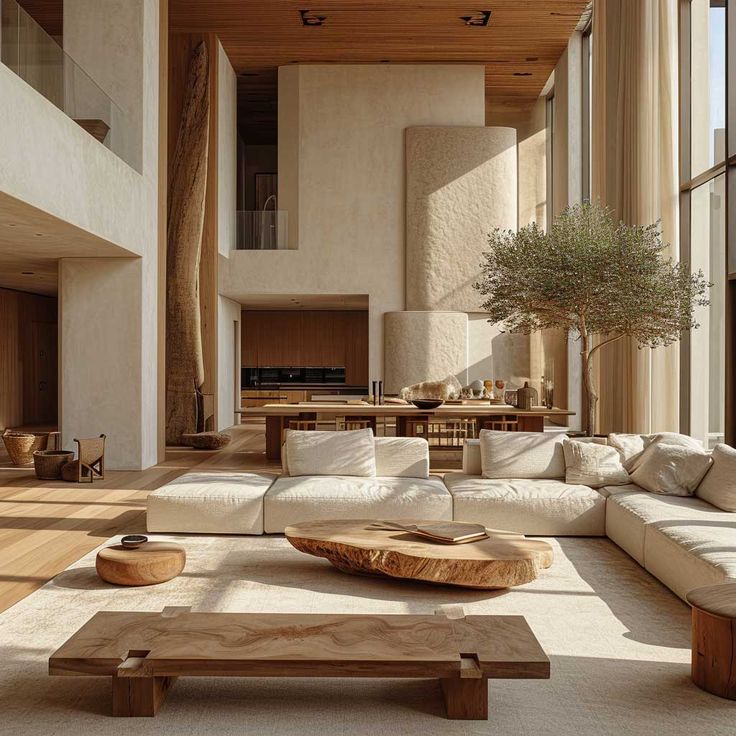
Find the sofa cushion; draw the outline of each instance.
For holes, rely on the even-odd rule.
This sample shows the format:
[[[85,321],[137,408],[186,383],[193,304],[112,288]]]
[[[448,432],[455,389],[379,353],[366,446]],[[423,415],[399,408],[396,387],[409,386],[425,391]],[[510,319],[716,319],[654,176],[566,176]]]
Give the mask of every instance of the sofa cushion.
[[[488,527],[533,535],[588,535],[597,536],[604,535],[605,498],[596,491],[586,486],[568,484],[557,480],[539,479],[487,479],[462,473],[446,473],[445,482],[453,498],[456,520],[483,524]]]
[[[736,512],[736,449],[724,444],[717,444],[714,448],[711,456],[713,461],[712,465],[696,490],[696,495],[724,511]]]
[[[698,514],[709,514],[716,511],[711,505],[692,497],[666,496],[651,494],[633,484],[602,490],[616,490],[608,496],[606,511],[606,535],[642,565],[645,566],[645,539],[647,526],[660,521],[676,519],[686,520]]]
[[[147,503],[147,529],[151,532],[219,534],[263,534],[263,497],[275,479],[275,475],[240,472],[232,473],[199,472],[185,474],[148,495]]]
[[[618,433],[612,433],[608,435],[608,443],[619,451],[624,468],[630,473],[637,467],[645,449],[654,442],[661,442],[674,445],[691,447],[695,449],[703,449],[698,441],[686,435],[672,432],[663,432],[649,435]]]
[[[563,435],[543,432],[509,432],[486,430],[480,430],[480,442],[483,477],[491,479],[560,479],[565,477],[565,461],[562,447]]]
[[[641,455],[634,470],[631,474],[631,480],[645,490],[662,495],[689,496],[693,494],[710,467],[712,460],[701,448],[655,441],[650,443]]]
[[[286,526],[304,521],[361,518],[392,519],[453,520],[452,497],[440,478],[432,476],[426,479],[391,477],[375,477],[367,478],[347,476],[302,476],[278,478],[264,498],[264,528],[267,533],[281,533]]]
[[[563,442],[563,449],[566,469],[565,474],[565,481],[570,484],[581,484],[596,488],[607,486],[623,485],[629,482],[629,475],[622,465],[618,451],[612,447],[589,442],[582,442],[565,438]]]
[[[732,513],[713,510],[708,512],[698,512],[688,519],[668,519],[657,522],[647,527],[645,542],[645,567],[683,599],[691,589],[706,585],[733,582],[736,578],[736,518]]]
[[[369,427],[365,429],[346,431],[309,431],[287,430],[286,435],[287,462],[290,476],[304,476],[321,475],[325,476],[340,475],[367,477],[376,476],[375,447],[373,432]]]
[[[384,477],[401,477],[428,478],[430,461],[428,441],[423,438],[393,437],[375,437],[375,453],[376,475]]]
[[[480,439],[469,439],[464,441],[463,445],[462,468],[462,472],[468,475],[482,475],[482,466],[480,444]]]

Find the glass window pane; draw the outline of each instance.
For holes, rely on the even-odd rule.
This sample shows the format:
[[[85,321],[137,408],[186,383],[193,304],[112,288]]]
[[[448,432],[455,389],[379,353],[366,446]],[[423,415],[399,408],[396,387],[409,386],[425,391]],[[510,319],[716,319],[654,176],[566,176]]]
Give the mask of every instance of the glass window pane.
[[[723,3],[712,0],[692,0],[691,15],[691,176],[694,177],[725,159],[726,42],[726,9]]]
[[[701,327],[691,332],[691,436],[703,441],[707,449],[724,440],[725,335],[725,175],[720,175],[714,179],[693,190],[691,194],[691,262],[693,271],[700,269],[714,285],[710,290],[710,306],[697,309],[696,318]]]

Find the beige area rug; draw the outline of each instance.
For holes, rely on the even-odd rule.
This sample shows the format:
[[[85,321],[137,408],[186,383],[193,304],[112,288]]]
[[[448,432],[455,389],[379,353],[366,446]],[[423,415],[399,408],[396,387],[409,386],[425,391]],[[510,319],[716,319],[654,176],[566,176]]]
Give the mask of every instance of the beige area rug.
[[[489,593],[350,576],[333,569],[326,561],[299,554],[281,537],[193,537],[176,537],[188,548],[188,563],[182,577],[151,588],[121,589],[103,584],[95,577],[93,552],[38,591],[0,615],[0,734],[24,735],[105,736],[113,734],[300,736],[487,735],[605,734],[733,736],[736,731],[736,704],[699,691],[689,680],[689,609],[612,543],[604,539],[554,539],[556,562],[536,583],[504,593]],[[552,659],[552,678],[548,681],[491,681],[489,722],[446,721],[438,686],[430,680],[179,679],[156,719],[113,719],[110,715],[110,687],[108,678],[48,677],[46,658],[97,610],[159,610],[168,605],[191,605],[196,611],[432,613],[441,604],[462,604],[469,613],[524,614]]]

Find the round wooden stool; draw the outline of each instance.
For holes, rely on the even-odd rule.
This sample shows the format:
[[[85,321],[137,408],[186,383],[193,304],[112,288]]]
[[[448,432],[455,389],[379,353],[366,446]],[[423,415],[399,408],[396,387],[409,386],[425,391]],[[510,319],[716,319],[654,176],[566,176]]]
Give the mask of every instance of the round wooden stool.
[[[172,579],[180,574],[184,568],[186,560],[185,548],[177,544],[168,542],[147,542],[137,549],[127,549],[119,545],[104,548],[98,552],[96,560],[96,569],[99,576],[104,581],[118,585],[131,586],[142,586],[162,583]]]
[[[699,588],[692,591],[686,597],[692,608],[692,680],[701,688],[720,697],[736,700],[736,582]]]

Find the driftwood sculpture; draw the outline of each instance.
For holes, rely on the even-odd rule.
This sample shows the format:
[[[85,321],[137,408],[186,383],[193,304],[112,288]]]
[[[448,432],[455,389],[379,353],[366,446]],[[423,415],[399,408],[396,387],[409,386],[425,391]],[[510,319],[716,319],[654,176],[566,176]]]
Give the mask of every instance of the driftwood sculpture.
[[[181,444],[181,434],[197,432],[197,394],[204,381],[199,298],[199,272],[204,221],[208,150],[209,106],[209,77],[207,44],[203,42],[194,50],[189,66],[187,90],[171,173],[167,250],[167,303],[166,358],[167,384],[166,402],[167,422],[166,439],[168,444]]]

